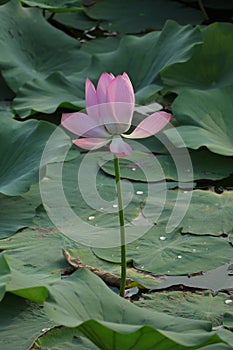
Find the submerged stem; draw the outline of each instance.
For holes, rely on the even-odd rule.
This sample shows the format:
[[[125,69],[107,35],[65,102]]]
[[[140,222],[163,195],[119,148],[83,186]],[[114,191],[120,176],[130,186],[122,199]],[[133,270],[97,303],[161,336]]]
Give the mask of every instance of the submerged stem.
[[[118,202],[118,211],[120,227],[120,234],[121,254],[121,273],[120,292],[120,296],[123,297],[125,296],[126,274],[126,247],[125,228],[124,211],[123,204],[122,191],[120,179],[120,169],[119,158],[115,156],[114,157],[114,161],[115,177],[117,190]]]
[[[209,17],[204,7],[202,0],[198,0],[198,2],[200,9],[202,12],[205,19],[205,20],[209,20]]]

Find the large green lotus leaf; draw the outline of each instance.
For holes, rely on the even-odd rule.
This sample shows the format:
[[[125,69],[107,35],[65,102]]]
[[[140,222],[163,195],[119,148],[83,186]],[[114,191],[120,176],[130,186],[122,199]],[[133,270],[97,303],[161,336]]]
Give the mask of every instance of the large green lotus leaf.
[[[120,266],[98,259],[89,248],[80,246],[59,233],[49,220],[42,208],[39,208],[31,228],[22,231],[12,237],[11,241],[2,239],[0,245],[0,249],[4,250],[13,273],[12,282],[8,287],[8,290],[22,296],[36,300],[35,298],[44,298],[44,288],[50,281],[50,277],[53,276],[56,278],[56,273],[68,267],[67,263],[64,259],[62,253],[62,247],[70,252],[73,257],[79,256],[84,264],[120,275]],[[128,277],[132,279],[138,284],[142,285],[147,288],[155,288],[161,282],[151,276],[145,276],[133,269],[128,268]],[[31,199],[28,195],[27,200]],[[33,204],[35,200],[33,196]]]
[[[11,292],[29,299],[40,302],[43,302],[47,295],[47,287],[52,281],[54,282],[59,277],[62,270],[68,268],[68,265],[62,254],[62,248],[77,248],[76,242],[71,241],[58,232],[56,228],[54,228],[47,218],[45,214],[39,212],[38,215],[37,222],[29,229],[24,230],[13,236],[11,241],[5,239],[1,240],[1,250],[4,250],[7,261],[10,266],[12,277],[11,281],[7,286],[7,290]]]
[[[35,338],[44,333],[46,329],[51,327],[55,324],[49,320],[47,316],[44,312],[41,306],[19,297],[11,294],[6,294],[4,300],[0,304],[0,312],[1,316],[0,321],[0,348],[6,350],[10,350],[14,349],[21,350],[29,349]]]
[[[224,315],[223,323],[225,327],[226,327],[231,330],[233,330],[233,310],[229,311],[227,311]],[[232,299],[227,299],[230,300]]]
[[[224,328],[220,328],[218,332],[217,331],[218,335],[222,338],[221,339],[231,346],[233,349],[233,341],[232,332]]]
[[[77,249],[78,245],[61,234],[57,230],[52,224],[43,210],[40,207],[37,211],[37,215],[30,227],[21,231],[14,235],[11,239],[2,239],[0,242],[0,250],[4,251],[6,261],[9,266],[11,273],[11,280],[7,283],[6,290],[23,297],[40,303],[44,302],[48,294],[47,289],[48,285],[60,278],[61,271],[66,270],[69,266],[62,253],[63,248],[69,249],[70,248]]]
[[[56,0],[55,4],[53,0],[42,0],[38,1],[28,0],[21,0],[22,3],[29,6],[34,6],[39,7],[43,9],[50,10],[54,12],[58,12],[75,11],[81,11],[83,8],[82,4],[82,0]]]
[[[165,133],[174,144],[179,147],[183,147],[183,141],[188,148],[196,149],[205,146],[211,151],[218,154],[229,156],[233,155],[233,140],[232,136],[233,126],[233,121],[231,116],[233,112],[232,97],[233,99],[233,86],[205,91],[191,90],[185,91],[177,97],[173,105],[173,113],[180,126],[177,127],[175,132],[171,129],[165,131]],[[176,136],[177,131],[183,140],[182,145]]]
[[[196,234],[215,234],[232,233],[233,229],[231,219],[230,219],[232,211],[233,205],[233,192],[225,192],[221,194],[213,193],[215,192],[194,191],[192,199],[191,204],[184,219],[181,223],[182,227],[182,232],[190,232]],[[203,228],[203,221],[201,224],[201,216],[203,219],[203,214],[205,218],[205,224]]]
[[[18,196],[17,197],[11,196],[7,196],[0,194],[0,205],[1,209],[0,214],[0,238],[8,237],[13,234],[17,231],[25,227],[28,227],[32,222],[32,220],[35,215],[35,211],[33,207],[23,198]]]
[[[210,321],[213,323],[213,326],[219,326],[223,324],[224,313],[229,311],[233,311],[233,297],[231,297],[225,293],[219,293],[214,296],[212,292],[206,291],[194,292],[196,293],[180,291],[168,292],[159,292],[151,294],[142,294],[142,300],[135,303],[139,306],[166,313],[174,316],[178,316],[191,319],[199,319]]]
[[[231,215],[233,208],[233,192],[230,191],[219,194],[210,191],[194,190],[192,194],[191,202],[187,208],[187,212],[180,224],[182,228],[182,232],[187,233],[185,232],[201,235],[219,235],[232,232],[232,224]],[[171,211],[175,204],[177,199],[177,191],[167,191],[167,198],[162,215],[158,219],[153,221],[161,223],[166,223],[171,214]],[[157,218],[157,213],[160,208],[161,197],[163,194],[158,192],[157,196],[147,201],[147,205],[143,211],[143,215],[153,220],[153,216]],[[183,191],[183,195],[189,195],[189,191]],[[203,225],[203,215],[205,218],[205,225]],[[184,205],[184,201],[178,205],[180,205],[180,206]]]
[[[36,78],[43,80],[52,73],[61,71],[66,76],[72,75],[75,69],[76,72],[82,70],[88,64],[89,58],[88,54],[80,51],[80,45],[78,41],[70,37],[48,24],[46,20],[44,19],[40,10],[35,8],[25,8],[21,6],[19,1],[13,0],[8,3],[0,7],[0,18],[1,24],[0,43],[1,47],[0,58],[0,62],[2,73],[9,87],[15,92],[26,82]]]
[[[49,138],[57,126],[47,122],[34,120],[30,120],[23,123],[6,117],[1,119],[0,140],[0,192],[9,195],[17,195],[27,191],[31,185],[39,180],[38,173],[39,170],[41,157],[45,146]],[[54,145],[54,149],[47,155],[47,161],[54,161],[59,160],[59,151],[61,152],[70,145],[70,139],[65,133],[61,131],[59,141]]]
[[[115,349],[133,349],[137,350],[146,349],[153,349],[160,345],[163,350],[174,348],[181,350],[188,348],[194,349],[200,347],[205,341],[205,345],[221,342],[220,338],[215,334],[211,332],[209,327],[210,323],[169,316],[165,314],[139,308],[123,299],[117,296],[105,286],[103,282],[87,270],[81,269],[76,272],[71,276],[62,281],[56,283],[50,287],[50,297],[45,303],[45,310],[49,317],[58,324],[62,324],[71,327],[75,327],[83,333],[101,349],[110,349],[114,346]]]
[[[73,281],[68,281],[68,283],[65,282],[68,280],[55,282],[52,286],[49,287],[51,299],[50,298],[49,303],[52,303],[52,311],[52,318],[54,318],[54,314],[55,312],[55,318],[60,316],[59,323],[63,323],[64,319],[68,313],[72,320],[78,309],[78,314],[76,314],[75,322],[79,322],[80,315],[82,310],[82,305],[85,305],[86,312],[82,313],[82,319],[88,317],[89,313],[94,314],[98,316],[102,319],[106,320],[110,314],[110,319],[114,314],[118,319],[118,316],[122,318],[122,307],[124,308],[130,306],[131,308],[131,304],[127,302],[122,299],[120,301],[126,303],[120,308],[121,312],[114,313],[108,312],[103,309],[98,307],[99,304],[104,305],[107,310],[110,306],[112,311],[113,307],[119,309],[119,298],[115,296],[115,294],[111,292],[107,289],[101,281],[102,285],[106,291],[102,290],[98,285],[100,282],[100,280],[83,270],[79,271],[77,276],[69,278]],[[182,337],[178,334],[172,334],[168,333],[164,338],[172,338],[174,342],[188,343],[192,342],[197,343],[203,342],[203,338],[208,339],[211,334],[207,333],[210,329],[208,325],[199,321],[195,323],[189,321],[182,325],[182,319],[175,318],[175,319],[170,318],[166,318],[163,314],[146,314],[141,315],[141,310],[139,315],[144,321],[147,315],[147,322],[153,323],[156,322],[159,323],[159,328],[165,328],[169,327],[171,330],[180,332],[183,331],[198,330],[199,335],[189,340],[190,335]],[[80,325],[80,330],[86,332],[89,337],[94,340],[92,334],[96,332],[102,335],[101,328],[103,332],[103,327],[96,327],[94,326],[99,324],[95,322],[89,322],[87,321],[85,325],[83,324]],[[124,317],[124,322],[130,321],[130,323],[134,324],[136,323],[131,320],[138,321],[140,325],[143,324],[138,317],[134,317],[139,309],[129,310],[127,316],[127,313],[123,313]],[[115,324],[112,325],[108,323],[106,328],[110,328],[107,333],[107,338],[103,341],[106,342],[112,341],[111,338],[112,331],[111,330],[111,325],[114,331],[117,331],[117,333],[122,332],[124,328],[119,327]],[[76,310],[76,307],[70,315],[69,308],[72,307],[73,300],[75,306],[78,303],[73,298],[73,297],[77,298],[77,289],[82,297],[77,299],[79,300]],[[89,304],[92,299],[95,306],[93,309],[93,307],[86,309],[87,304],[84,298],[87,298]],[[127,326],[127,332],[135,332],[135,327]],[[59,310],[55,307],[54,309],[54,301],[59,300]],[[100,292],[95,295],[92,290],[93,285],[97,286],[96,291]],[[105,303],[102,303],[100,299],[100,295],[104,296]],[[61,318],[61,314],[56,316],[57,311],[59,313],[62,309],[62,321]],[[67,301],[68,299],[71,303],[71,305],[67,307]],[[9,335],[9,329],[6,327],[5,332]],[[219,343],[219,338],[215,337],[215,341]],[[10,313],[8,307],[7,318]],[[135,336],[140,336],[141,332]],[[179,320],[178,326],[176,320]],[[213,342],[213,338],[211,338],[211,343]],[[159,338],[161,341],[161,333]],[[132,311],[135,313],[132,316]],[[92,296],[90,299],[90,292]],[[143,334],[146,330],[144,328]],[[167,343],[170,344],[171,340]],[[65,322],[71,322],[69,320]],[[109,292],[111,294],[108,296]],[[114,298],[116,298],[114,303]],[[157,320],[155,322],[154,318]],[[153,334],[154,339],[155,334]],[[95,301],[98,300],[98,303]],[[103,326],[106,327],[106,324]],[[67,337],[67,334],[64,335]],[[183,349],[184,347],[179,348]],[[93,301],[94,295],[95,297]]]
[[[167,0],[164,1],[160,0],[146,0],[142,2],[139,0],[127,0],[129,1],[120,0],[116,2],[113,0],[104,0],[93,4],[93,5],[86,8],[86,12],[88,16],[96,20],[99,20],[103,28],[112,31],[116,31],[122,33],[137,33],[148,30],[156,29],[160,29],[164,24],[167,19],[173,19],[183,25],[188,23],[193,24],[201,23],[203,19],[203,16],[199,9],[195,9],[173,1]]]
[[[190,180],[190,169],[185,168],[184,155],[181,151],[176,153],[175,158],[170,155],[153,155],[152,153],[138,152],[133,153],[129,159],[122,158],[120,162],[121,168],[121,174],[122,178],[132,179],[133,180],[147,182],[160,181],[166,179],[185,182]],[[228,177],[229,175],[233,173],[233,159],[214,154],[206,150],[190,152],[190,159],[193,169],[193,180],[207,179],[216,180]],[[106,161],[111,158],[103,155],[103,159],[98,162],[102,170],[108,174],[114,175],[114,166],[113,161]],[[183,159],[183,172],[178,175],[177,173],[176,164],[182,164]],[[156,170],[155,161],[158,167]]]
[[[71,248],[76,249],[79,247],[76,243],[70,240],[59,232],[52,224],[47,217],[46,213],[40,208],[34,221],[30,228],[21,231],[11,237],[11,240],[5,239],[0,240],[0,250],[4,250],[7,255],[11,255],[16,259],[23,261],[26,266],[31,267],[31,272],[51,275],[59,272],[63,269],[68,267],[68,265],[62,254],[62,248],[71,249]]]
[[[97,163],[97,157],[95,152],[90,152],[87,154],[81,154],[75,159],[69,162],[48,164],[45,175],[41,181],[41,193],[44,206],[54,224],[59,227],[62,232],[78,242],[89,246],[93,244],[101,247],[112,242],[113,246],[119,244],[119,224],[115,178],[107,176],[99,170]],[[128,236],[128,239],[135,239],[135,235],[141,235],[141,230],[134,224],[136,220],[141,218],[141,207],[145,193],[138,192],[141,185],[140,183],[130,183],[127,181],[122,181],[123,198],[125,209],[125,222],[128,230],[132,236]],[[158,191],[157,187],[152,189]]]
[[[104,53],[113,51],[117,50],[117,49],[119,45],[119,41],[120,41],[119,37],[108,37],[106,38],[96,38],[95,40],[85,41],[82,44],[81,49],[91,54]]]
[[[175,231],[167,235],[164,234],[165,230],[165,226],[158,225],[136,241],[127,245],[127,257],[128,261],[133,261],[133,266],[140,270],[151,272],[155,274],[181,275],[186,274],[191,274],[209,270],[229,262],[232,258],[233,250],[231,245],[226,241],[220,238],[208,236],[203,237],[190,235],[181,235],[179,232]],[[115,248],[94,248],[93,251],[99,257],[108,261],[119,263],[120,259],[119,251]]]
[[[32,185],[31,184],[30,190],[23,194],[22,193],[22,197],[26,199],[34,208],[38,208],[41,204],[41,200],[40,193],[39,183],[37,183]]]
[[[163,81],[171,90],[176,92],[185,91],[189,88],[204,90],[224,86],[233,85],[233,28],[231,23],[215,23],[209,26],[208,26],[202,30],[204,43],[194,50],[193,54],[189,61],[180,64],[176,64],[167,68],[160,73]]]
[[[84,31],[87,30],[91,29],[94,27],[98,26],[99,22],[92,19],[85,14],[83,10],[78,12],[70,12],[56,13],[53,17],[53,19],[69,28],[72,28]],[[81,35],[81,32],[77,34]]]
[[[44,80],[36,78],[26,83],[19,89],[16,97],[13,102],[13,106],[17,113],[22,119],[36,112],[49,113],[54,113],[59,106],[65,108],[76,109],[85,108],[84,93],[84,84],[83,80],[80,84],[75,85],[72,83],[60,73],[53,73]]]
[[[101,348],[96,346],[86,338],[80,336],[80,332],[77,328],[57,327],[50,330],[36,340],[35,345],[31,347],[31,350],[38,350],[38,345],[42,349],[45,347],[49,347],[50,350],[67,350],[67,346],[71,350],[76,350],[78,345],[78,350],[96,350]],[[215,345],[209,345],[206,347],[197,348],[203,350],[219,350],[221,345],[221,350],[231,350],[231,347],[223,343],[219,343]],[[138,345],[137,350],[154,349],[152,344],[152,349],[148,343],[148,340],[143,339],[143,342]],[[125,349],[129,350],[130,345],[126,345],[128,342],[128,336],[124,343],[120,343],[121,348],[119,349],[125,350]],[[94,322],[87,322],[88,325],[91,324],[96,328]],[[164,346],[165,340],[163,344],[163,349],[167,349],[167,344]],[[181,349],[178,345],[173,349]],[[146,345],[149,345],[149,348],[145,348]],[[146,335],[146,332],[143,332],[143,335]],[[136,349],[135,344],[134,345],[133,349]],[[103,327],[101,330],[104,331]],[[103,334],[103,332],[100,333]],[[161,343],[158,344],[161,345]]]
[[[32,301],[42,304],[48,296],[48,286],[58,280],[60,280],[60,273],[48,273],[47,271],[43,272],[39,271],[40,267],[30,264],[29,266],[25,265],[25,261],[20,260],[11,255],[4,254],[10,269],[11,273],[11,277],[10,281],[6,284],[6,292],[10,292],[17,295],[25,298]]]
[[[127,72],[132,80],[136,93],[140,89],[144,88],[151,84],[156,83],[161,85],[159,74],[163,68],[178,62],[185,62],[191,57],[194,47],[202,43],[201,34],[200,30],[189,25],[181,26],[174,21],[168,20],[161,32],[153,32],[140,37],[132,36],[127,36],[123,37],[117,50],[106,54],[98,54],[93,58],[92,63],[88,70],[94,79],[97,78],[96,73],[104,70],[112,72],[116,74],[122,74],[123,70]]]
[[[50,350],[68,350],[66,349],[73,350],[99,350],[99,348],[88,339],[80,335],[80,331],[75,328],[70,328],[59,326],[61,327],[54,327],[47,331],[36,339],[34,343],[29,350],[49,349]]]
[[[191,349],[210,350],[232,350],[231,346],[221,342],[224,341],[228,341],[216,335],[208,338],[206,344],[216,343],[214,345],[210,345],[203,347],[199,345],[192,347],[184,345],[178,344],[176,340],[180,338],[178,334],[174,335],[175,341],[171,340],[169,336],[167,337],[162,334],[162,332],[158,332],[153,328],[146,326],[139,328],[135,331],[135,327],[127,325],[118,326],[114,324],[96,322],[95,320],[85,321],[81,326],[74,328],[70,328],[64,327],[54,328],[46,333],[42,338],[36,341],[37,346],[30,348],[37,350],[39,346],[47,345],[52,350],[66,350],[68,345],[70,349],[78,349],[83,350],[112,349],[113,345],[115,350],[128,350],[132,349],[139,350],[152,350],[159,347],[159,349],[164,350],[174,349],[179,350]],[[79,336],[80,332],[80,330],[96,343],[98,347],[96,346],[85,338]],[[198,343],[202,340],[200,335],[194,343]],[[191,334],[191,338],[193,339],[195,335]]]
[[[9,266],[7,262],[3,253],[0,253],[0,300],[1,302],[4,296],[6,287],[6,283],[11,279],[11,275]]]
[[[162,32],[153,32],[141,37],[131,36],[127,36],[122,39],[117,50],[111,52],[95,54],[89,67],[86,59],[86,65],[87,69],[80,72],[76,64],[71,65],[73,72],[72,76],[60,69],[61,73],[49,76],[47,74],[47,79],[41,79],[41,77],[34,77],[19,90],[17,96],[14,101],[14,107],[19,115],[23,117],[27,116],[34,110],[49,113],[53,112],[58,106],[72,107],[76,106],[80,107],[84,107],[84,89],[84,83],[87,76],[96,83],[103,71],[107,71],[116,74],[121,74],[126,71],[132,80],[136,93],[137,103],[144,102],[155,95],[155,94],[162,86],[159,75],[161,70],[165,67],[176,62],[182,62],[187,60],[191,57],[194,46],[201,43],[201,34],[198,28],[193,28],[189,25],[185,26],[181,26],[172,21],[168,21],[165,26]]]

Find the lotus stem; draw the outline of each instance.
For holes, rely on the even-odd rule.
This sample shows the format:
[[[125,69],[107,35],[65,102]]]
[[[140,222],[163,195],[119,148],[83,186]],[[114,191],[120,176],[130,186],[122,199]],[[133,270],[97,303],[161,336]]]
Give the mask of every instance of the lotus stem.
[[[121,271],[120,292],[120,296],[123,297],[125,296],[126,276],[126,244],[125,227],[124,210],[123,206],[122,189],[121,185],[120,168],[120,164],[118,156],[114,156],[114,160],[115,178],[117,191],[118,203],[118,211],[120,227],[120,233],[121,255]]]

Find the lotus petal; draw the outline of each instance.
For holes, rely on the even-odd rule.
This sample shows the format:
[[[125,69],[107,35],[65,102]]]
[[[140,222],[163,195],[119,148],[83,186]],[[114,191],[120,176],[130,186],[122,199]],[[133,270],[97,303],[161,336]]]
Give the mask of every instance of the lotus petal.
[[[73,140],[73,143],[79,147],[85,149],[90,150],[94,150],[99,148],[109,143],[110,140],[105,138],[79,138],[81,139],[77,139]]]
[[[95,120],[88,115],[84,113],[78,112],[75,113],[65,114],[62,115],[62,119],[61,123],[63,127],[64,127],[73,133],[80,136],[89,137],[109,137],[109,135],[103,125],[102,125],[98,122],[98,118],[97,120]]]
[[[115,135],[117,136],[114,136],[110,145],[110,151],[118,157],[130,156],[132,152],[132,150],[131,146],[122,139],[121,136]]]
[[[135,138],[133,139],[141,138],[145,138],[153,135],[161,131],[169,122],[172,116],[172,114],[166,112],[160,111],[162,112],[156,112],[144,119],[136,128],[132,133],[128,135],[124,134],[122,136],[126,138]]]

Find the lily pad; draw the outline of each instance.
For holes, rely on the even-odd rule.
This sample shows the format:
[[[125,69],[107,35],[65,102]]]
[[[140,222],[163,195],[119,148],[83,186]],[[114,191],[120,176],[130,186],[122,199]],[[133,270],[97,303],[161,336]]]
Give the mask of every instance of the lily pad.
[[[210,234],[214,235],[228,233],[232,233],[233,229],[230,217],[232,211],[233,203],[233,192],[225,192],[219,195],[217,193],[211,192],[204,193],[203,191],[194,191],[191,203],[186,215],[181,224],[182,226],[182,232],[188,232],[196,234]],[[203,228],[203,222],[201,222],[201,217],[205,216],[205,224]]]
[[[233,330],[233,309],[232,311],[228,311],[224,314],[224,318],[223,323],[224,321],[224,326],[231,330]],[[232,299],[227,299],[230,300]]]
[[[190,25],[182,26],[173,21],[168,20],[161,32],[152,32],[141,37],[131,36],[124,36],[120,42],[118,49],[115,51],[103,54],[96,54],[93,58],[92,62],[86,73],[92,79],[97,80],[97,71],[98,77],[103,70],[111,72],[115,74],[121,74],[126,71],[133,83],[136,92],[144,88],[148,89],[148,85],[154,85],[155,93],[163,86],[160,77],[160,72],[166,67],[174,64],[187,61],[192,55],[194,47],[202,43],[201,34],[198,28],[192,28]],[[153,93],[150,90],[150,95]]]
[[[79,270],[65,280],[54,284],[50,289],[50,297],[45,304],[45,311],[56,323],[65,325],[69,327],[76,327],[87,337],[92,341],[101,349],[112,348],[113,344],[116,349],[128,349],[133,347],[137,350],[147,347],[152,349],[162,342],[164,350],[171,348],[175,348],[182,350],[194,346],[198,347],[204,344],[223,343],[217,335],[210,331],[210,323],[199,321],[190,320],[169,316],[163,313],[141,309],[114,294],[96,277],[86,270]],[[104,295],[104,302],[101,300]],[[95,284],[95,290],[92,289]]]
[[[123,158],[121,161],[121,177],[138,181],[149,182],[160,181],[165,179],[184,182],[190,180],[190,174],[191,169],[187,169],[185,162],[185,152],[178,152],[174,150],[175,156],[169,155],[155,155],[148,153],[136,151],[127,159]],[[190,152],[189,154],[193,170],[193,180],[207,179],[216,180],[228,177],[229,175],[233,173],[233,160],[230,158],[217,155],[206,150],[200,150],[202,151]],[[107,161],[109,157],[103,155],[103,159],[98,162],[102,170],[108,174],[114,175],[114,168],[113,161]],[[177,173],[176,164],[183,164],[183,172],[178,175]]]
[[[66,78],[60,73],[57,72],[52,74],[43,80],[39,78],[33,79],[26,83],[19,89],[16,97],[13,102],[14,109],[16,110],[18,115],[22,118],[24,118],[36,112],[47,113],[51,113],[55,112],[58,107],[68,108],[75,110],[85,107],[84,94],[84,82],[82,81],[80,85],[74,85]]]
[[[174,116],[180,125],[176,129],[185,143],[186,146],[193,149],[197,149],[205,145],[211,152],[228,156],[233,156],[233,145],[232,138],[233,122],[231,116],[233,112],[232,100],[233,96],[233,86],[229,86],[227,87],[205,91],[191,90],[185,91],[174,101],[173,108]],[[174,144],[179,147],[183,147],[178,139],[177,139],[173,129],[165,130],[165,133]]]
[[[53,18],[58,22],[66,26],[68,26],[68,28],[72,28],[81,30],[85,31],[97,26],[99,22],[94,20],[93,20],[84,13],[84,11],[81,11],[77,12],[71,12],[55,13],[54,17]]]
[[[27,227],[32,223],[32,220],[35,215],[35,210],[24,198],[20,197],[11,197],[0,194],[0,204],[1,208],[0,215],[0,238],[7,237],[13,234],[20,229]]]
[[[205,90],[232,85],[233,83],[233,31],[232,24],[228,23],[213,23],[202,30],[204,44],[195,48],[192,57],[188,61],[181,64],[175,64],[167,68],[161,72],[161,76],[164,83],[168,88],[168,89],[179,93],[188,89],[194,89]]]
[[[233,192],[229,191],[219,194],[209,191],[195,190],[191,193],[188,191],[183,191],[184,196],[192,195],[191,196],[191,201],[187,209],[186,214],[180,224],[183,233],[190,233],[200,235],[219,235],[232,233],[232,225],[231,216],[233,205]],[[164,211],[157,221],[155,218],[154,222],[162,223],[166,223],[171,215],[171,211],[177,200],[178,191],[167,191],[167,200],[164,206]],[[157,197],[147,201],[147,205],[143,211],[143,215],[149,219],[153,220],[153,216],[156,217],[160,208],[160,202],[163,197],[162,193],[157,192]],[[203,225],[203,214],[205,218],[205,225]],[[186,204],[183,202],[179,204],[181,206]]]
[[[43,80],[51,74],[55,72],[61,72],[66,76],[72,75],[75,67],[75,71],[79,71],[85,68],[89,60],[89,54],[80,51],[80,45],[78,41],[49,25],[42,15],[42,13],[39,9],[22,7],[18,0],[13,0],[0,7],[0,18],[1,24],[0,43],[1,47],[0,58],[1,71],[9,87],[15,92],[25,83],[36,78]]]
[[[100,172],[97,164],[95,151],[87,154],[81,154],[75,159],[71,161],[63,163],[54,163],[47,166],[46,172],[41,180],[40,188],[44,206],[50,218],[60,231],[81,244],[89,246],[98,246],[102,247],[108,245],[115,246],[119,246],[119,226],[118,209],[115,179]],[[128,182],[122,182],[123,195],[125,211],[125,217],[126,229],[128,233],[127,240],[133,240],[138,235],[142,235],[143,230],[147,228],[142,223],[140,229],[135,225],[135,220],[142,218],[141,215],[141,209],[142,199],[135,188],[138,184],[134,185]]]
[[[24,230],[11,237],[11,240],[5,239],[0,240],[0,250],[4,250],[7,255],[12,255],[14,259],[17,259],[24,262],[24,265],[31,268],[31,273],[35,272],[43,274],[45,272],[49,275],[58,273],[63,269],[68,267],[68,265],[62,254],[62,248],[72,248],[74,249],[78,247],[76,243],[70,240],[58,232],[57,228],[52,225],[45,212],[38,208],[38,216],[34,219],[34,223],[31,224],[31,227]]]
[[[75,328],[69,328],[60,326],[49,329],[37,338],[34,343],[29,350],[38,350],[39,348],[43,349],[58,350],[68,350],[66,349],[73,350],[98,350],[100,349],[89,340],[87,338],[83,337],[81,332]]]
[[[115,51],[118,48],[120,39],[117,37],[108,37],[106,38],[96,38],[95,40],[87,41],[83,42],[82,45],[81,49],[91,54],[97,54]]]
[[[53,69],[48,68],[42,79],[41,74],[30,76],[22,87],[18,91],[17,96],[14,101],[14,107],[22,117],[29,115],[32,110],[42,111],[48,113],[54,111],[58,106],[62,106],[74,108],[74,106],[84,107],[84,99],[81,104],[81,101],[84,97],[84,83],[87,76],[95,82],[96,82],[103,71],[111,72],[116,75],[126,71],[132,80],[135,89],[137,101],[141,103],[154,96],[156,92],[160,90],[163,85],[160,78],[160,71],[165,67],[178,62],[183,62],[189,59],[192,55],[193,48],[202,43],[200,30],[189,25],[185,26],[181,26],[172,21],[168,21],[161,32],[153,32],[141,37],[131,36],[126,36],[122,38],[116,50],[109,52],[94,54],[89,65],[89,55],[82,50],[80,54],[84,55],[83,59],[79,59],[79,50],[75,49],[75,53],[69,56],[71,61],[75,56],[75,63],[68,63],[66,57],[62,62],[62,67],[56,68],[56,62],[54,62]],[[63,57],[54,49],[56,53],[56,57]],[[69,71],[63,66],[69,64]],[[81,65],[84,60],[86,69]],[[81,62],[77,67],[76,61]],[[147,49],[147,55],[143,54]],[[41,70],[44,71],[47,65]],[[54,43],[57,40],[52,39]],[[45,101],[43,98],[45,94]]]
[[[38,175],[40,164],[40,160],[46,143],[56,127],[50,123],[42,121],[30,120],[23,123],[7,117],[1,118],[0,141],[0,192],[7,195],[18,195],[28,191],[31,185],[39,181],[39,177]],[[55,161],[60,159],[54,155],[57,154],[70,145],[70,140],[66,135],[61,133],[59,142],[56,146],[56,152],[52,151],[48,154],[47,161]]]
[[[35,6],[43,9],[50,10],[54,12],[58,12],[75,11],[82,11],[83,7],[82,4],[82,0],[62,0],[56,1],[56,3],[55,4],[53,0],[42,0],[38,1],[28,0],[21,0],[22,3],[31,7]]]
[[[127,246],[127,255],[128,261],[133,261],[134,266],[139,270],[151,272],[157,274],[179,275],[196,273],[201,271],[203,272],[227,263],[232,259],[232,248],[229,243],[221,239],[214,237],[199,237],[191,235],[181,235],[178,231],[165,235],[165,227],[158,225],[158,227],[153,228],[141,238]],[[102,259],[112,262],[119,263],[120,259],[119,249],[111,248],[92,248],[95,254]]]
[[[0,343],[0,347],[5,350],[10,350],[14,349],[21,350],[29,349],[35,338],[42,334],[48,328],[52,327],[55,324],[49,320],[47,316],[44,312],[41,306],[37,304],[11,294],[7,294],[4,299],[0,304],[0,312],[1,316],[0,323],[0,330],[1,334]]]
[[[142,297],[144,299],[135,303],[139,306],[144,307],[154,310],[164,312],[171,315],[176,316],[192,319],[199,319],[210,321],[212,322],[214,327],[218,326],[223,325],[224,313],[227,312],[233,311],[233,300],[230,296],[225,293],[219,293],[215,295],[208,291],[194,292],[196,293],[188,292],[184,292],[177,291],[173,292],[164,292],[149,294],[147,295],[143,294]]]
[[[167,19],[173,19],[183,25],[189,23],[194,24],[201,23],[203,19],[202,14],[199,9],[192,8],[176,2],[167,0],[163,1],[159,0],[147,0],[143,2],[139,0],[129,0],[126,2],[123,0],[116,2],[113,0],[103,1],[95,3],[93,5],[86,8],[87,15],[92,18],[100,21],[102,27],[110,31],[117,31],[121,33],[137,33],[148,30],[155,30],[161,29]]]

